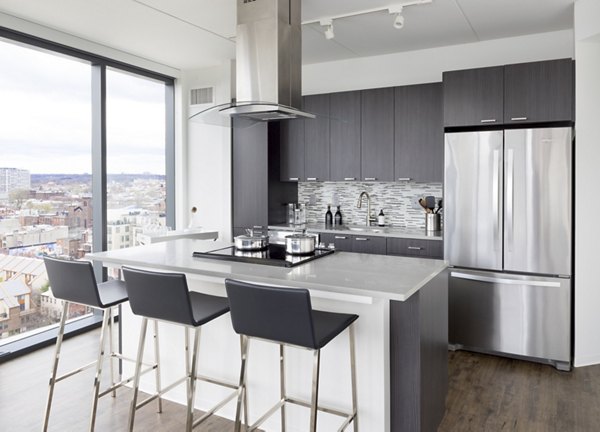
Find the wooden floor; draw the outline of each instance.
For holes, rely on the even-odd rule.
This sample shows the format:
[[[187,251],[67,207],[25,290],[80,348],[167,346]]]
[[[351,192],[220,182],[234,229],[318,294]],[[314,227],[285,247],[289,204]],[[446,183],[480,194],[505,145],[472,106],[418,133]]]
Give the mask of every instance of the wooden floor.
[[[449,353],[449,391],[446,407],[446,413],[438,432],[461,431],[493,432],[498,431],[549,432],[585,432],[600,431],[600,366],[576,368],[571,372],[559,372],[551,366],[517,360],[458,351]]]
[[[0,432],[18,432],[41,431],[47,394],[47,387],[54,347],[52,346],[4,363],[0,364]],[[91,407],[92,386],[95,370],[92,368],[56,384],[49,431],[76,432],[88,430],[88,424]],[[135,426],[135,431],[172,432],[185,430],[185,406],[163,400],[163,412],[158,415],[155,401],[137,411]],[[126,430],[131,392],[130,388],[120,388],[115,399],[108,395],[100,398],[96,423],[96,432],[117,432]],[[99,329],[64,341],[62,350],[59,371],[65,372],[96,359]],[[233,424],[224,419],[214,416],[193,430],[196,432],[216,432],[233,431]],[[109,378],[107,366],[103,371],[103,378]]]
[[[458,351],[449,353],[449,389],[446,414],[438,432],[462,431],[524,431],[529,432],[544,431],[577,432],[600,431],[600,366],[578,368],[569,373],[559,372],[550,366]],[[0,432],[40,431],[41,427],[53,346],[0,365]],[[50,431],[83,431],[87,429],[91,396],[92,369],[57,384],[50,424]],[[184,431],[185,411],[184,406],[164,401],[163,414],[156,414],[155,402],[141,409],[136,416],[136,431]],[[100,400],[96,431],[125,431],[130,397],[130,389],[121,389],[116,399],[106,396]],[[64,342],[61,360],[61,371],[94,359],[98,334],[96,330]],[[234,430],[232,424],[226,420],[215,417],[194,430],[198,432],[221,432]]]

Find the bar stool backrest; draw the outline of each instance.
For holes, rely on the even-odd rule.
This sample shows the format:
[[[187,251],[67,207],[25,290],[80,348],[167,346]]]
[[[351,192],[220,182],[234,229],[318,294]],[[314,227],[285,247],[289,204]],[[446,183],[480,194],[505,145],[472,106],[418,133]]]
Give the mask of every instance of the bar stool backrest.
[[[54,297],[71,302],[77,303],[99,308],[103,307],[100,298],[93,268],[91,262],[85,261],[73,261],[48,257],[44,257],[44,261],[46,268],[52,292]]]
[[[195,326],[188,290],[187,280],[185,274],[175,273],[163,273],[123,267],[123,272],[130,305],[134,314],[149,318],[173,322],[191,326]]]
[[[230,311],[233,327],[236,333],[259,338],[315,349],[317,348],[315,340],[310,293],[305,289],[271,287],[247,283],[226,278],[225,283],[230,305]]]

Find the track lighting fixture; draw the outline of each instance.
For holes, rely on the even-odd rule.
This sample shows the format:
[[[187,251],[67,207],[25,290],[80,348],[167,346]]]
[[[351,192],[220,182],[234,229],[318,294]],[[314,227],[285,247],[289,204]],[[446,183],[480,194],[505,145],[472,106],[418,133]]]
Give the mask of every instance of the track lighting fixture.
[[[390,15],[391,14],[395,14],[395,18],[393,24],[394,28],[398,29],[402,29],[404,26],[404,16],[402,15],[403,7],[404,6],[399,6],[395,7],[391,7],[389,10]]]
[[[393,28],[400,29],[404,28],[405,18],[403,14],[403,9],[408,6],[413,6],[433,3],[433,0],[405,0],[398,4],[389,6],[363,10],[338,15],[320,19],[305,21],[301,23],[304,25],[317,23],[326,28],[324,32],[326,40],[332,40],[335,36],[333,28],[333,20],[374,13],[386,11],[391,15],[394,15]]]
[[[326,27],[324,34],[326,39],[329,40],[333,39],[335,36],[333,26],[333,20],[331,19],[320,20],[320,25]]]

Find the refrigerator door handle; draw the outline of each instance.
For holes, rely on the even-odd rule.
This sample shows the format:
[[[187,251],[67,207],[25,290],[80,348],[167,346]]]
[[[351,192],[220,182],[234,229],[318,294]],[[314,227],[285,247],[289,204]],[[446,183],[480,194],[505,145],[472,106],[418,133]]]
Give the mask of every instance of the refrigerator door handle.
[[[512,253],[514,245],[514,149],[508,149],[507,160],[507,186],[506,207],[507,217],[506,223],[508,242],[508,251]]]
[[[493,207],[492,211],[494,215],[494,232],[496,233],[494,239],[494,250],[499,250],[500,246],[501,238],[500,211],[500,201],[501,197],[500,186],[500,150],[494,150],[493,153],[493,186],[492,184],[493,192],[492,205]]]
[[[497,283],[511,285],[531,286],[550,287],[559,287],[561,286],[560,282],[542,281],[531,280],[511,279],[492,277],[482,276],[469,274],[458,272],[451,272],[451,277],[468,280],[478,281],[480,282]]]

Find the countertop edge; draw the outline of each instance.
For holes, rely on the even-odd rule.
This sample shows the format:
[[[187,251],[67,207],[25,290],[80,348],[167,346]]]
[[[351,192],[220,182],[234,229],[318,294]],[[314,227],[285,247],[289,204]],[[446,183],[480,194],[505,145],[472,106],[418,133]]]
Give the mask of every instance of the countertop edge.
[[[398,238],[411,239],[435,241],[443,241],[443,235],[438,235],[432,236],[424,234],[406,233],[399,232],[403,228],[391,228],[399,231],[395,232],[373,232],[368,229],[362,231],[339,229],[332,229],[316,227],[308,227],[305,229],[309,232],[355,235],[391,238]],[[288,225],[269,225],[268,230],[279,230],[292,231],[294,228]],[[371,229],[377,229],[376,227]]]

